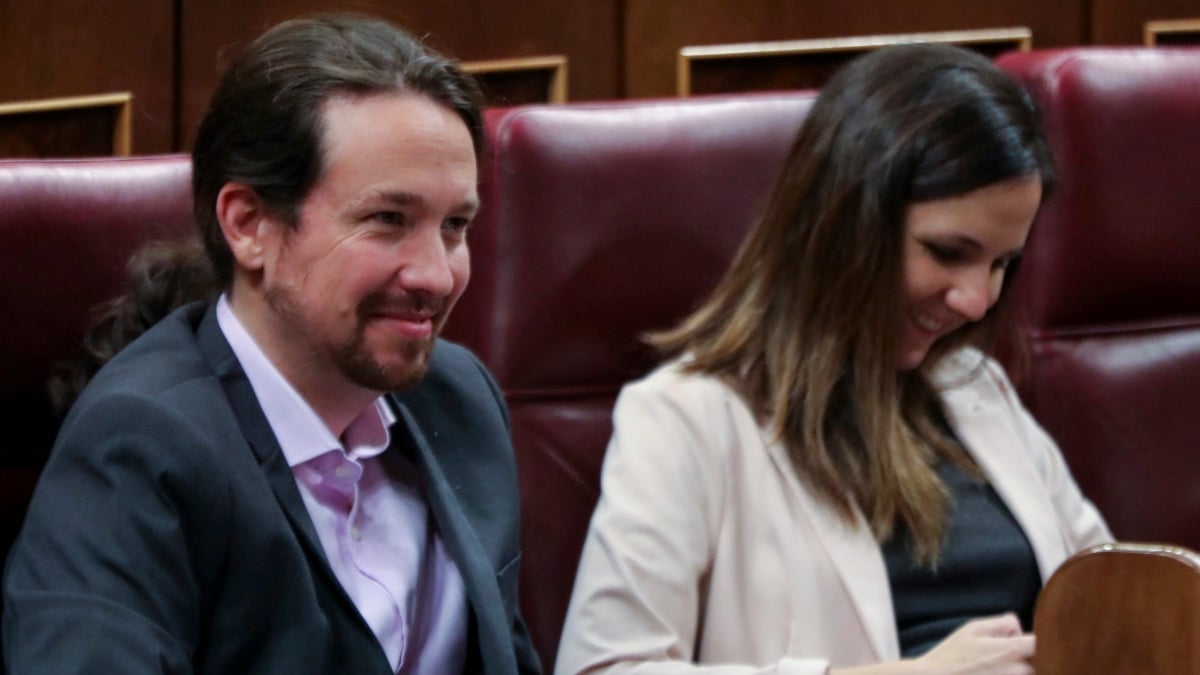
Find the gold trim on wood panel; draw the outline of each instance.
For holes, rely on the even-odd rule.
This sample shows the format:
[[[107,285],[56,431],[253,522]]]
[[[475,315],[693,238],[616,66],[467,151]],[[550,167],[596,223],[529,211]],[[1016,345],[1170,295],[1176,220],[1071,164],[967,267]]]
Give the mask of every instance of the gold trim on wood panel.
[[[117,109],[113,127],[112,138],[113,156],[129,156],[132,151],[132,102],[133,96],[131,92],[116,92],[104,94],[21,101],[0,104],[0,115],[12,115],[78,109],[111,107]]]
[[[546,100],[549,103],[565,103],[567,99],[567,57],[560,55],[550,55],[546,56],[524,57],[467,62],[460,63],[460,67],[466,72],[473,75],[502,72],[507,73],[529,71],[549,71],[550,77]]]
[[[1000,44],[1011,43],[1017,51],[1030,51],[1032,47],[1032,31],[1025,27],[1006,28],[844,37],[683,47],[679,52],[677,63],[677,93],[681,96],[689,95],[691,88],[691,64],[696,61],[747,58],[778,57],[839,52],[866,51],[896,44],[917,43],[943,43],[964,46],[979,44]]]
[[[1177,19],[1173,20],[1156,20],[1146,22],[1144,26],[1144,45],[1151,47],[1157,46],[1158,36],[1163,35],[1190,34],[1196,38],[1196,42],[1200,45],[1200,19]]]

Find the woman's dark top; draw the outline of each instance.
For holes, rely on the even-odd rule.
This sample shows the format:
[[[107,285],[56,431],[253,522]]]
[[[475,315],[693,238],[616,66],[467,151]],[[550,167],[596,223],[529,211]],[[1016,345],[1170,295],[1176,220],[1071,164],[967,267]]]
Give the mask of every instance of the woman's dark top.
[[[1016,613],[1025,632],[1031,629],[1034,606],[1041,584],[1039,569],[1026,535],[990,484],[972,476],[950,462],[941,462],[936,469],[950,492],[952,507],[948,532],[935,570],[914,562],[907,534],[901,529],[882,546],[895,612],[901,653],[906,658],[922,655],[968,620],[1010,612]]]

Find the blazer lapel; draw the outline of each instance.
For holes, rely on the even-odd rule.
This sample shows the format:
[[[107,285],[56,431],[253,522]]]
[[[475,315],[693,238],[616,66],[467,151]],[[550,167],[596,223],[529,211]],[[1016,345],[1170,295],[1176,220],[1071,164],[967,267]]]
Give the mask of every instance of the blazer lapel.
[[[345,666],[357,672],[392,672],[386,655],[376,636],[332,570],[287,461],[245,373],[219,326],[214,309],[216,304],[212,302],[197,327],[196,337],[199,348],[209,362],[238,421],[241,431],[290,527],[299,542],[319,593],[326,593],[340,612],[326,616],[332,627],[335,637],[351,655]]]
[[[760,434],[774,465],[803,513],[803,522],[810,527],[814,540],[820,544],[838,577],[877,660],[888,661],[899,658],[895,619],[887,573],[879,546],[856,508],[854,525],[847,523],[828,506],[815,497],[810,490],[801,485],[782,444],[770,441],[769,433],[760,429]]]
[[[949,422],[962,443],[975,460],[1025,533],[1033,549],[1044,582],[1067,553],[1053,518],[1045,517],[1055,511],[1042,487],[1042,481],[1031,462],[1019,460],[1025,452],[1022,438],[1013,427],[1012,418],[993,397],[982,397],[975,384],[942,391],[942,397]]]
[[[476,635],[484,673],[512,673],[508,659],[489,659],[487,655],[511,653],[511,637],[493,628],[506,625],[503,601],[495,580],[495,573],[485,551],[467,517],[442,465],[446,452],[436,452],[410,409],[394,396],[388,396],[397,413],[398,422],[393,428],[394,442],[403,444],[410,457],[424,473],[428,500],[441,538],[462,576],[478,631]]]
[[[311,565],[340,603],[374,642],[374,635],[331,568],[290,468],[264,414],[245,373],[220,329],[214,311],[210,308],[198,328],[197,339],[201,349],[213,367],[214,371],[237,418],[245,439],[259,462],[266,479]]]
[[[309,554],[319,560],[324,568],[332,575],[316,532],[295,482],[294,478],[245,373],[220,329],[214,311],[211,307],[198,328],[197,339],[203,352],[212,365],[249,445],[260,464],[275,496]]]

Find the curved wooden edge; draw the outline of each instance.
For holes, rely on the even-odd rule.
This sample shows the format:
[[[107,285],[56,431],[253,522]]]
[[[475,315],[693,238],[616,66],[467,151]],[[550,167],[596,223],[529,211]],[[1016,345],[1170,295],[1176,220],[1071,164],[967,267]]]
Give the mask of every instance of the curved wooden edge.
[[[691,94],[691,66],[696,61],[750,58],[799,56],[840,52],[866,51],[896,44],[923,43],[942,43],[962,46],[996,44],[1011,44],[1015,50],[1028,52],[1032,49],[1032,30],[1026,27],[1008,27],[1004,28],[899,34],[892,34],[765,42],[761,42],[682,47],[677,56],[677,94],[683,97]]]
[[[1200,44],[1200,18],[1196,19],[1156,20],[1149,21],[1144,24],[1144,45],[1150,47],[1157,46],[1159,35],[1186,34],[1192,34],[1196,37],[1196,41]]]
[[[1200,572],[1200,554],[1187,548],[1171,544],[1157,543],[1125,542],[1116,542],[1093,546],[1077,553],[1062,564],[1061,569],[1084,558],[1089,558],[1098,554],[1114,554],[1156,556],[1167,557],[1192,568]]]
[[[550,71],[550,81],[547,92],[547,103],[566,103],[567,96],[568,58],[562,55],[547,55],[541,56],[512,58],[465,62],[459,64],[463,71],[473,75],[503,72]]]
[[[1091,547],[1069,558],[1047,581],[1039,597],[1033,622],[1037,643],[1033,664],[1039,673],[1066,675],[1105,673],[1200,673],[1200,642],[1193,639],[1200,627],[1200,554],[1171,544],[1121,542]]]
[[[116,109],[112,135],[113,156],[128,156],[132,154],[132,92],[126,91],[92,95],[20,101],[0,104],[0,115],[12,115],[103,107],[111,107]]]

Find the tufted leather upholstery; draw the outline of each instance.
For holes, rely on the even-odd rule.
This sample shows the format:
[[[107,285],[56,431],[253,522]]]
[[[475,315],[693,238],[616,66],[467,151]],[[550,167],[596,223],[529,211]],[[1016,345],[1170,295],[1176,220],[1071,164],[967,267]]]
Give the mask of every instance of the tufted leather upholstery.
[[[45,392],[45,382],[57,364],[71,357],[78,349],[93,306],[116,294],[126,277],[125,262],[131,251],[146,239],[173,234],[191,227],[190,164],[186,156],[164,156],[129,159],[0,161],[0,302],[4,315],[4,327],[0,332],[0,412],[5,439],[0,458],[0,555],[6,554],[19,526],[39,470],[53,442],[58,425]]]
[[[493,154],[481,187],[484,207],[472,231],[473,278],[447,332],[472,346],[499,380],[509,399],[523,495],[523,611],[547,670],[551,668],[587,525],[599,493],[599,470],[611,428],[611,408],[622,384],[647,372],[657,359],[639,340],[640,333],[669,326],[689,311],[717,280],[765,200],[812,98],[811,94],[780,94],[750,97],[524,108],[491,112],[487,118]]]
[[[583,537],[595,500],[612,404],[621,385],[651,368],[656,358],[636,337],[676,321],[713,285],[760,208],[813,95],[779,94],[490,110],[486,115],[492,155],[481,169],[483,209],[471,234],[473,278],[446,332],[475,350],[495,374],[509,398],[524,499],[523,610],[545,664],[551,667]],[[1200,173],[1192,169],[1200,135],[1200,51],[1073,51],[1011,55],[1000,62],[1029,83],[1043,107],[1062,176],[1060,188],[1039,215],[1015,289],[1032,322],[1033,363],[1023,391],[1036,414],[1061,443],[1078,478],[1123,539],[1157,539],[1200,548],[1200,462],[1195,461],[1200,391]],[[191,228],[188,158],[175,156],[115,160],[0,162],[0,304],[7,318],[0,335],[0,416],[10,433],[0,452],[0,547],[7,548],[55,430],[41,387],[53,364],[75,350],[90,307],[117,291],[125,258],[141,239]]]
[[[1060,185],[1036,221],[1015,287],[1029,321],[1032,364],[1022,389],[1028,405],[1062,447],[1080,485],[1102,510],[1118,539],[1169,542],[1200,549],[1200,172],[1195,161],[1200,150],[1200,50],[1077,49],[1008,55],[999,64],[1024,80],[1043,109],[1044,121],[1059,166]]]

